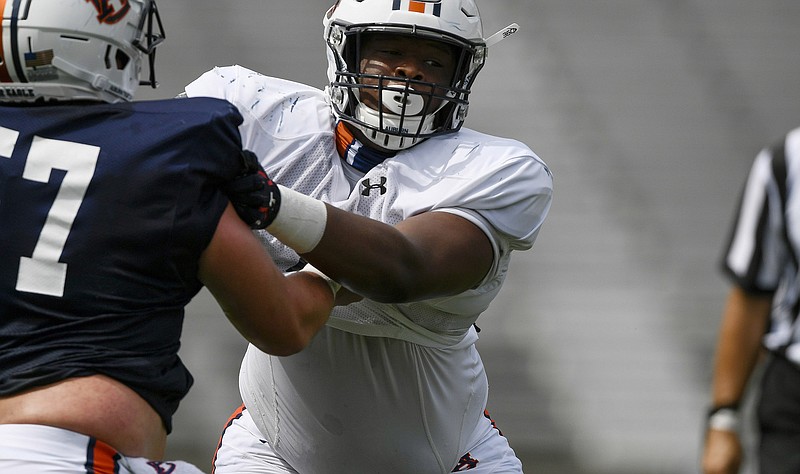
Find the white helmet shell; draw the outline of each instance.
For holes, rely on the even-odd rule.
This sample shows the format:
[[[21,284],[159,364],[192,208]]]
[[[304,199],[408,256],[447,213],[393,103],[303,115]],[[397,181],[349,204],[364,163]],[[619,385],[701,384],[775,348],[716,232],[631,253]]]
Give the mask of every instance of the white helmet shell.
[[[339,0],[326,14],[323,21],[328,52],[328,75],[330,83],[327,89],[335,116],[360,130],[366,139],[383,149],[398,150],[410,147],[429,137],[455,131],[461,127],[467,114],[470,89],[486,58],[486,49],[480,15],[475,0]],[[358,70],[360,34],[401,34],[402,35],[445,43],[453,48],[457,66],[451,84],[433,84],[401,78],[379,77],[379,86],[366,86],[361,79],[365,76]],[[361,89],[378,89],[377,94],[382,100],[379,111],[368,107],[359,101]],[[442,104],[433,111],[421,105],[433,102],[416,91],[434,89],[445,92],[434,97],[428,93],[427,98],[435,98]]]
[[[163,30],[154,0],[89,1],[85,0],[30,0],[4,2],[2,26],[2,61],[0,65],[0,102],[30,102],[56,100],[98,100],[108,102],[131,101],[138,87],[143,55],[150,56],[151,85],[155,85],[152,71],[155,48],[164,38]],[[152,30],[154,17],[160,30],[154,34]]]
[[[483,42],[483,29],[478,7],[474,0],[339,0],[327,13],[323,21],[326,27],[326,38],[330,24],[338,21],[348,24],[399,24],[414,25],[448,33],[472,42]]]

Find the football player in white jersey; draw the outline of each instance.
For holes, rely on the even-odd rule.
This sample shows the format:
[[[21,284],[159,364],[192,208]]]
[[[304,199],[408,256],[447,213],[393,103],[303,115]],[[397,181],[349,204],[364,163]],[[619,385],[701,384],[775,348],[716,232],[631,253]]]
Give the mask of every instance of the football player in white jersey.
[[[324,90],[262,75],[239,66],[214,68],[186,87],[186,95],[225,98],[239,108],[245,119],[240,128],[244,146],[256,153],[267,172],[279,184],[286,220],[279,218],[259,236],[277,264],[289,272],[307,263],[364,299],[334,309],[327,324],[305,350],[287,357],[272,357],[250,346],[241,365],[240,388],[244,403],[227,424],[214,459],[215,473],[444,473],[461,471],[503,473],[522,473],[521,463],[485,410],[489,383],[475,345],[478,337],[474,323],[498,293],[506,276],[512,251],[531,248],[551,205],[552,177],[545,164],[523,143],[463,128],[472,83],[483,66],[489,45],[516,31],[514,25],[485,40],[475,0],[339,0],[322,19],[328,51],[330,85]]]

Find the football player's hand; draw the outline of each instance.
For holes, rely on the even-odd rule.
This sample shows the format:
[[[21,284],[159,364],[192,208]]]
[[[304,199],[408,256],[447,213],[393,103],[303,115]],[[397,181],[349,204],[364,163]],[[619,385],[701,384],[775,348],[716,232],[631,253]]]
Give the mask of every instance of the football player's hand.
[[[269,178],[254,153],[244,149],[242,154],[243,162],[243,168],[238,176],[231,180],[224,186],[224,190],[240,218],[253,229],[263,229],[270,225],[278,214],[280,206],[280,194],[278,186]]]

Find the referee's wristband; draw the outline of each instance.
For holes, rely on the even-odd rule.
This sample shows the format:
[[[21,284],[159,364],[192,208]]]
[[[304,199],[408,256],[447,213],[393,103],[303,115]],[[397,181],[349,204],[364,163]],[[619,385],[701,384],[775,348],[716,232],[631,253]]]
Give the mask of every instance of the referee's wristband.
[[[713,430],[736,432],[738,431],[741,423],[740,414],[736,405],[729,405],[716,407],[709,410],[707,421],[707,428]]]

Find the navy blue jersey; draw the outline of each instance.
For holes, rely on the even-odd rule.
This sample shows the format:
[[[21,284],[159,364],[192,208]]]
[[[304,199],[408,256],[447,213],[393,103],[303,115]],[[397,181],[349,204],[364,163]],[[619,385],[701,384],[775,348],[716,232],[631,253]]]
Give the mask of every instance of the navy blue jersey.
[[[169,430],[173,413],[192,384],[192,377],[177,356],[185,306],[202,286],[197,277],[198,259],[211,239],[228,200],[219,186],[236,175],[241,167],[240,113],[225,100],[195,98],[120,104],[0,107],[0,396],[71,377],[104,373],[130,386],[158,411]]]

